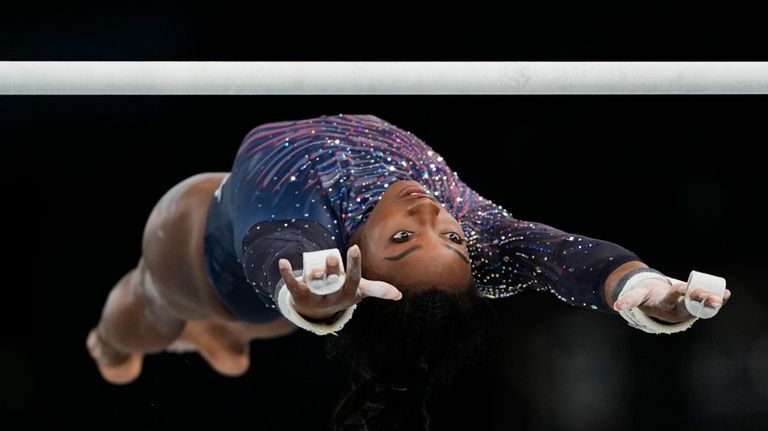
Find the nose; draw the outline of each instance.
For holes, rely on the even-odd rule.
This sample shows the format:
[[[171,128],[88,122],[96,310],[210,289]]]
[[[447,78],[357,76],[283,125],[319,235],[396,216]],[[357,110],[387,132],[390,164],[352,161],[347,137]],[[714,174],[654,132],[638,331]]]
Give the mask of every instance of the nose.
[[[440,212],[442,208],[438,203],[431,199],[425,198],[420,198],[417,202],[410,206],[407,210],[407,214],[410,216],[432,216],[436,217]]]

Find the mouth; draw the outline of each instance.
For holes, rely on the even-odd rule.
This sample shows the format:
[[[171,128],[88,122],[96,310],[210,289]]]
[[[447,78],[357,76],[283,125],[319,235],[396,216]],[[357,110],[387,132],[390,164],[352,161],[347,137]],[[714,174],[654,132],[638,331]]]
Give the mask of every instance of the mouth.
[[[406,187],[399,192],[397,196],[397,200],[416,198],[429,198],[435,200],[433,196],[425,191],[420,185],[415,185]]]

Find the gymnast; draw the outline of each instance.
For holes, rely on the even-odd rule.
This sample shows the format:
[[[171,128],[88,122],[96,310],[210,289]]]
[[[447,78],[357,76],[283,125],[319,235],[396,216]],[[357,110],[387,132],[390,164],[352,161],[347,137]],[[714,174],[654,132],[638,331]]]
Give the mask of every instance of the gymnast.
[[[673,333],[689,328],[697,318],[684,305],[685,296],[717,310],[729,299],[730,290],[719,296],[703,289],[688,291],[686,283],[672,280],[643,263],[634,253],[614,243],[565,232],[540,223],[519,220],[466,185],[439,154],[414,135],[376,117],[367,115],[341,115],[260,125],[245,136],[229,173],[202,173],[178,183],[159,200],[146,223],[139,262],[112,288],[97,326],[88,335],[86,345],[104,380],[123,385],[139,377],[145,353],[196,350],[220,374],[239,377],[249,369],[251,340],[288,335],[298,328],[329,337],[334,352],[349,364],[351,386],[334,413],[334,429],[373,429],[377,420],[384,429],[409,420],[407,407],[395,414],[384,393],[406,393],[417,406],[414,421],[429,422],[422,405],[431,390],[448,386],[459,371],[471,366],[484,351],[484,338],[495,319],[487,300],[511,296],[525,290],[547,291],[574,307],[617,314],[648,333]],[[336,249],[324,259],[324,268],[302,268],[303,253]],[[309,285],[343,279],[343,287],[331,294],[316,294]],[[627,318],[629,310],[644,319]]]

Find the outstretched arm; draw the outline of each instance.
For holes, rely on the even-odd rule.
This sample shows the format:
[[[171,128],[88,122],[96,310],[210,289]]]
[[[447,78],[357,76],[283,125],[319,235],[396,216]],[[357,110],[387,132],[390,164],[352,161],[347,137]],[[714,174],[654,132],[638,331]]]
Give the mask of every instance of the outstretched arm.
[[[473,275],[481,291],[488,297],[504,297],[526,290],[549,291],[565,302],[575,306],[609,312],[614,312],[605,295],[606,280],[621,266],[633,262],[629,267],[642,264],[634,253],[614,243],[568,233],[544,224],[518,220],[501,207],[486,201],[485,205],[477,205],[463,215],[461,222],[466,234],[473,264]]]
[[[463,216],[461,222],[468,237],[473,263],[473,275],[482,292],[489,297],[504,297],[529,289],[552,292],[560,299],[572,305],[611,313],[637,307],[651,317],[667,323],[678,323],[692,318],[682,301],[687,288],[686,283],[671,283],[662,277],[647,280],[638,288],[630,290],[617,301],[622,278],[636,270],[649,267],[632,252],[614,243],[565,232],[544,224],[518,220],[500,206],[488,203],[473,208]],[[730,290],[721,298],[703,289],[696,289],[689,293],[692,298],[712,307],[720,307],[730,298]]]

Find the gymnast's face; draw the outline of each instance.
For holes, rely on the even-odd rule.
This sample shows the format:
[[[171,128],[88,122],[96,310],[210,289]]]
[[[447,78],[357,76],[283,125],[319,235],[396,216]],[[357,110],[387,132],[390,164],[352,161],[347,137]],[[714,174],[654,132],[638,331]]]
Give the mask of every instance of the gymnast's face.
[[[365,223],[351,240],[361,247],[363,275],[369,279],[386,281],[398,287],[415,285],[436,286],[448,290],[459,290],[467,286],[471,276],[471,269],[465,237],[460,225],[444,208],[415,181],[398,181],[391,185],[381,198]]]

